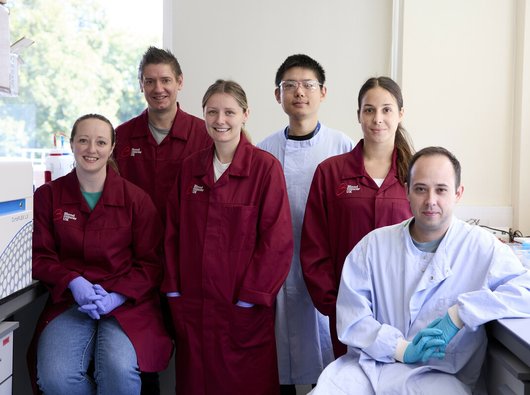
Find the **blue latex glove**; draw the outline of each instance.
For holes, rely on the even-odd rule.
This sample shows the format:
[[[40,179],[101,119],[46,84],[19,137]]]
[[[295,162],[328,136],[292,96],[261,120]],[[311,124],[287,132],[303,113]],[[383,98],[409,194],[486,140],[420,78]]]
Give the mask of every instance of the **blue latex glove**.
[[[96,294],[96,292],[94,289],[93,284],[87,281],[84,277],[80,276],[74,279],[68,284],[68,288],[70,289],[75,300],[77,304],[81,306],[92,303],[97,300],[102,299],[102,296]]]
[[[447,312],[443,318],[438,318],[431,322],[426,328],[434,328],[439,329],[443,332],[442,337],[447,345],[457,333],[459,329],[453,322]]]
[[[127,297],[121,294],[114,292],[109,293],[105,290],[97,283],[94,287],[96,294],[102,296],[102,299],[93,301],[97,308],[97,313],[101,315],[108,314],[116,308],[123,304],[127,299]]]
[[[88,315],[93,319],[98,320],[100,319],[100,315],[97,311],[97,307],[95,304],[91,303],[92,304],[88,304],[78,307],[78,311],[82,312]]]
[[[403,358],[403,362],[408,364],[415,363],[422,361],[424,362],[431,358],[436,358],[443,359],[445,356],[445,350],[446,342],[441,338],[442,334],[442,331],[435,328],[425,328],[419,332],[405,350]]]

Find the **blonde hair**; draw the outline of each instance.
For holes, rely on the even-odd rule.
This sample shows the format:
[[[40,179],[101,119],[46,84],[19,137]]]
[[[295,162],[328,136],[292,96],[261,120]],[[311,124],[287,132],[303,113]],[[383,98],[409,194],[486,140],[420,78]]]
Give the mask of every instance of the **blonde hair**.
[[[217,93],[224,93],[228,94],[234,98],[242,110],[245,112],[248,110],[248,103],[246,94],[242,87],[235,81],[218,79],[215,83],[209,86],[203,97],[202,102],[202,109],[204,110],[206,104],[210,97]],[[249,142],[251,140],[249,134],[246,129],[244,124],[241,130]]]

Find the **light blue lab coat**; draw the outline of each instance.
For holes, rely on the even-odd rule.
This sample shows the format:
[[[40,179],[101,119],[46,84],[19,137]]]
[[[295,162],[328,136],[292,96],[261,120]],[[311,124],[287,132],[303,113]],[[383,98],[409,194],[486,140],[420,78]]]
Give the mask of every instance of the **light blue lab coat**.
[[[318,164],[328,157],[351,151],[354,146],[354,142],[343,133],[321,125],[319,131],[310,140],[298,141],[287,139],[283,129],[265,139],[257,146],[273,154],[282,164],[286,180],[292,218],[294,238],[294,254],[289,274],[277,297],[276,322],[276,337],[280,378],[280,384],[308,384],[315,383],[323,368],[333,360],[328,318],[318,313],[314,307],[304,282],[300,262],[300,246],[301,232],[306,202],[314,172]]]
[[[348,346],[348,353],[327,367],[319,379],[318,385],[311,395],[338,394],[395,394],[452,394],[471,393],[479,375],[486,350],[487,340],[483,324],[494,319],[513,317],[530,317],[530,275],[507,245],[501,243],[491,234],[477,226],[472,226],[453,217],[451,226],[434,254],[420,251],[413,244],[409,231],[410,220],[371,232],[354,248],[345,261],[337,302],[338,330],[339,339]],[[409,340],[437,317],[442,317],[453,304],[458,304],[459,316],[465,324],[446,348],[444,360],[432,359],[425,363],[407,364],[396,362],[393,357],[399,337]]]

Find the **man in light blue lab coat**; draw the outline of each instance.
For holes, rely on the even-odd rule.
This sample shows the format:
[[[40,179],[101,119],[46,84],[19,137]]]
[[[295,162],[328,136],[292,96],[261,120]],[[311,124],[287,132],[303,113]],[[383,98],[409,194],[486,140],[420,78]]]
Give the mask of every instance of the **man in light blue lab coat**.
[[[399,224],[378,229],[364,237],[346,258],[337,300],[338,338],[348,346],[348,353],[328,366],[320,377],[312,395],[373,394],[471,394],[476,388],[487,345],[484,323],[495,319],[513,317],[530,317],[530,273],[522,265],[509,247],[481,228],[467,224],[453,216],[454,207],[461,197],[464,189],[460,182],[460,163],[450,152],[440,147],[428,147],[414,154],[408,172],[407,193],[414,217]]]
[[[304,282],[299,257],[301,230],[307,197],[315,169],[320,162],[331,156],[351,151],[354,145],[352,140],[343,133],[329,128],[319,122],[318,113],[321,102],[326,98],[325,71],[319,63],[307,55],[297,54],[288,57],[277,71],[275,81],[275,97],[289,118],[289,125],[264,140],[258,146],[274,155],[282,164],[287,184],[294,231],[295,250],[289,275],[277,297],[276,324],[277,345],[281,390],[282,395],[295,394],[295,384],[314,384],[324,367],[333,360],[328,318],[319,314],[314,307]]]

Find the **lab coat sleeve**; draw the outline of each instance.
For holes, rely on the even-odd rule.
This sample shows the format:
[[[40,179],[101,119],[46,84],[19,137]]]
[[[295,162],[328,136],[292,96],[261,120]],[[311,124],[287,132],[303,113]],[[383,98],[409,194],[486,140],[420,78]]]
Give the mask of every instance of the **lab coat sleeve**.
[[[301,264],[305,281],[310,295],[315,306],[322,314],[329,316],[334,315],[337,295],[338,291],[334,263],[332,257],[328,231],[329,225],[327,215],[327,206],[325,184],[325,177],[320,165],[315,172],[310,189],[306,206],[302,230],[300,254]]]
[[[469,327],[474,330],[479,326],[492,320],[504,318],[515,318],[530,317],[530,272],[524,268],[518,259],[513,253],[508,246],[496,241],[491,260],[487,283],[482,289],[462,294],[458,297],[458,313],[463,322]]]
[[[32,273],[34,278],[41,281],[49,290],[51,299],[55,303],[71,297],[71,293],[67,287],[70,281],[79,276],[77,272],[70,270],[64,265],[60,261],[57,251],[58,246],[55,237],[53,217],[53,202],[52,185],[45,184],[37,189],[34,195],[34,219],[32,261]]]
[[[132,212],[133,216],[132,223],[132,256],[131,269],[125,274],[116,279],[107,291],[117,292],[128,297],[129,301],[138,302],[152,296],[157,290],[161,282],[162,271],[161,256],[162,225],[160,217],[151,199],[146,193],[141,199],[136,199],[133,203]]]
[[[179,191],[180,185],[180,172],[176,176],[176,181],[169,194],[166,211],[166,227],[164,241],[164,251],[165,255],[164,264],[164,276],[161,289],[163,293],[174,292],[180,292],[179,263],[178,247],[180,240],[180,195]]]
[[[293,251],[293,235],[291,217],[285,180],[280,164],[275,158],[268,172],[262,180],[262,196],[259,205],[256,245],[249,265],[246,271],[239,293],[239,300],[246,302],[268,306],[272,306],[279,290],[289,272]]]
[[[388,324],[382,324],[375,319],[375,313],[377,300],[372,287],[371,272],[369,261],[365,251],[366,247],[366,237],[358,244],[346,258],[342,273],[337,302],[337,331],[339,340],[346,345],[357,348],[375,360],[385,363],[395,363],[394,357],[399,339],[405,338],[400,330]]]

